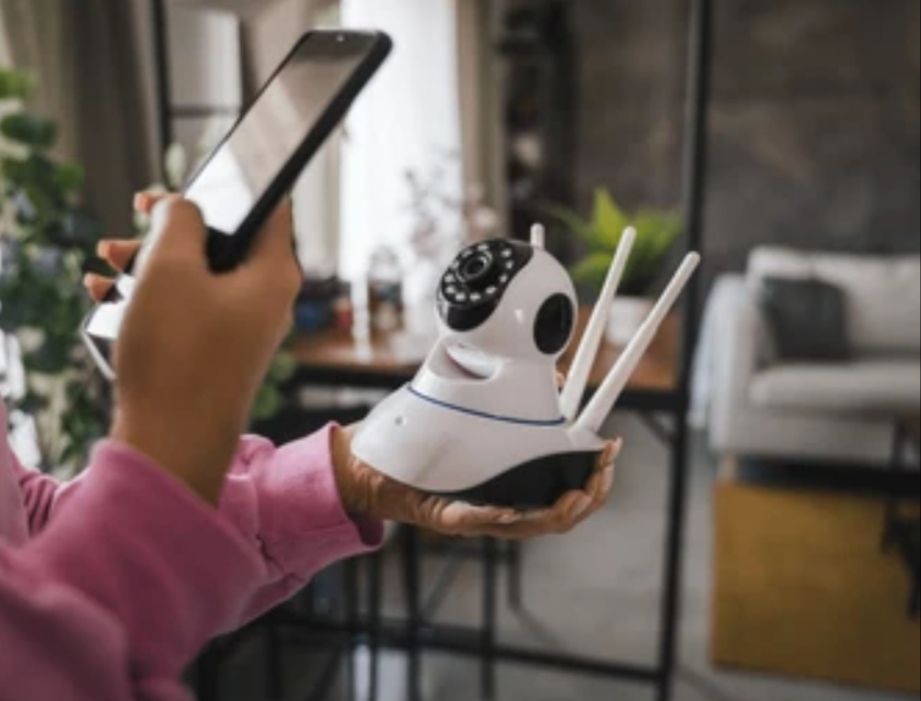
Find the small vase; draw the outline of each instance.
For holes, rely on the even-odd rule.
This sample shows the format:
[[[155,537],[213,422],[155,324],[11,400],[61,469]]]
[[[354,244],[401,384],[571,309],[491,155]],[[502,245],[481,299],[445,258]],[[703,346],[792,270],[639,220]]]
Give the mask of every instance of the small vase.
[[[643,297],[619,297],[613,301],[610,312],[607,329],[607,338],[609,342],[617,346],[624,346],[632,340],[655,305],[655,299]]]

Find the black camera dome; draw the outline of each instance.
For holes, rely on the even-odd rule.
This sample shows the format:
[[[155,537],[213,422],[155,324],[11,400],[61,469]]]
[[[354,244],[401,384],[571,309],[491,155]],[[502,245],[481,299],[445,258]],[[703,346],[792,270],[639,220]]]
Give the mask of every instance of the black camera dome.
[[[529,244],[505,239],[495,239],[467,247],[458,255],[442,278],[438,294],[438,311],[445,324],[454,331],[463,332],[475,329],[487,321],[497,309],[508,286],[533,257],[533,250]]]

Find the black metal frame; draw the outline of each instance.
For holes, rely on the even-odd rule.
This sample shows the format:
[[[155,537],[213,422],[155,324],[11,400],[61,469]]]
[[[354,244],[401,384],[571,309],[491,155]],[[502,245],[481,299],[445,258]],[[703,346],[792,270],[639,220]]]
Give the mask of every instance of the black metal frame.
[[[151,16],[154,38],[155,62],[157,74],[156,79],[156,93],[158,104],[158,129],[161,146],[161,150],[165,150],[172,142],[173,137],[169,53],[169,41],[166,14],[166,0],[151,0],[150,5]]]
[[[544,666],[562,671],[605,676],[654,687],[657,701],[671,700],[677,667],[683,544],[688,488],[687,462],[689,433],[686,422],[690,391],[690,368],[697,335],[701,288],[699,276],[690,284],[684,306],[680,382],[675,392],[627,392],[618,409],[671,416],[673,427],[669,433],[657,421],[650,425],[670,449],[670,482],[658,657],[655,665],[645,666],[538,651],[500,644],[497,639],[497,583],[500,552],[496,543],[487,542],[484,553],[483,626],[473,629],[429,625],[424,621],[420,574],[422,552],[416,531],[406,529],[402,546],[404,562],[404,589],[409,613],[407,621],[385,621],[380,617],[381,561],[379,554],[372,562],[370,616],[351,610],[344,623],[330,623],[290,613],[270,624],[320,635],[353,649],[361,642],[370,641],[372,652],[372,691],[377,689],[379,675],[377,651],[384,647],[407,651],[409,663],[409,701],[421,701],[421,653],[428,648],[481,658],[483,698],[495,698],[497,662]],[[703,239],[709,102],[712,49],[712,0],[688,0],[690,12],[687,104],[684,167],[686,241],[688,249],[699,249]],[[394,390],[406,382],[406,378],[369,372],[336,372],[302,369],[294,381],[307,384],[346,385]],[[162,103],[161,135],[166,143],[172,135],[163,0],[152,0],[161,76],[158,86]],[[276,664],[272,693],[279,693]]]
[[[916,503],[918,495],[917,483],[913,489],[892,493],[887,497],[885,520],[883,535],[883,550],[887,552],[895,548],[905,565],[910,581],[910,591],[907,607],[909,617],[915,620],[921,617],[921,563],[917,549],[918,516],[914,514],[907,515],[902,513],[901,505],[908,500],[905,495],[911,495],[910,501]],[[889,470],[890,474],[897,479],[905,476],[908,471],[906,456],[910,449],[915,448],[904,420],[899,420],[895,428],[893,446]]]

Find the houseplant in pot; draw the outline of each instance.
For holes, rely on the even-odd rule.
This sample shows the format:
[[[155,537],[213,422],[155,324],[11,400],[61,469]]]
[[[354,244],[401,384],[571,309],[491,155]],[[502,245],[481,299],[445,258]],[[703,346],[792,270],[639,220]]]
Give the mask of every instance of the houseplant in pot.
[[[623,345],[632,338],[653,306],[652,288],[658,280],[665,262],[681,234],[683,229],[681,217],[670,211],[642,209],[632,214],[625,212],[606,189],[598,188],[595,193],[593,212],[588,220],[577,213],[562,207],[550,207],[547,212],[557,220],[570,232],[579,238],[585,247],[585,256],[570,269],[573,278],[585,299],[594,300],[601,290],[613,257],[625,231],[631,227],[636,230],[636,241],[622,281],[618,295],[612,307],[608,330],[608,338],[613,344]]]
[[[79,327],[93,305],[82,284],[84,273],[114,274],[96,256],[96,248],[104,230],[80,200],[84,172],[78,166],[59,161],[53,154],[59,132],[53,121],[26,110],[25,103],[37,85],[33,77],[23,72],[0,68],[0,339],[12,381],[0,381],[0,399],[9,405],[12,422],[34,427],[37,466],[66,478],[84,466],[93,443],[106,433],[110,420],[112,391],[97,369],[80,338]],[[281,354],[259,395],[253,421],[269,419],[281,410],[285,398],[280,387],[295,369],[291,357]],[[173,172],[182,168],[181,155],[175,152],[167,158]]]
[[[29,112],[23,105],[36,85],[30,74],[0,68],[0,268],[0,328],[10,349],[11,371],[21,361],[25,382],[7,398],[14,415],[33,417],[39,457],[43,467],[73,467],[84,461],[92,443],[105,433],[109,417],[109,388],[96,372],[77,331],[91,303],[80,282],[85,271],[93,268],[96,244],[103,230],[81,204],[79,193],[83,179],[80,167],[58,161],[52,154],[58,136],[55,122]],[[95,260],[96,272],[105,272]]]

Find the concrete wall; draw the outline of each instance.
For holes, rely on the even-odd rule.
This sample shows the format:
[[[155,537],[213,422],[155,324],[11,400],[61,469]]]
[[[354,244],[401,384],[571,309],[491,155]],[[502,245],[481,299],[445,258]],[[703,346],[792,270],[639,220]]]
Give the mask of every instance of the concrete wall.
[[[707,210],[707,252],[710,271],[741,267],[751,247],[764,242],[861,251],[918,251],[921,226],[919,148],[919,0],[716,0],[716,44],[709,196]],[[683,97],[686,43],[686,0],[570,0],[579,52],[579,123],[576,182],[579,199],[586,207],[595,185],[607,185],[626,206],[675,205],[680,201]]]

